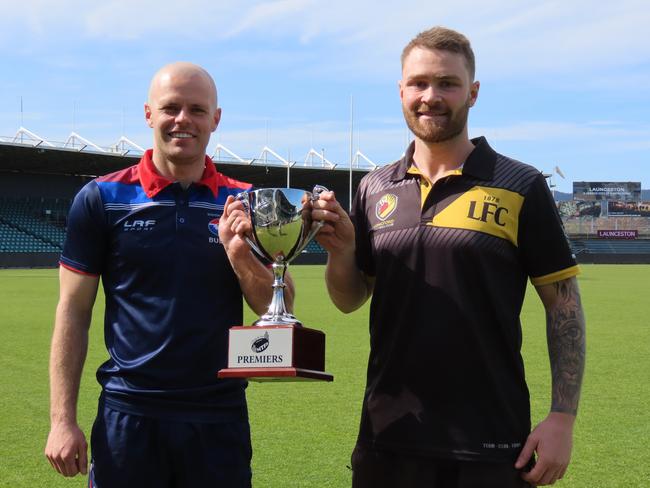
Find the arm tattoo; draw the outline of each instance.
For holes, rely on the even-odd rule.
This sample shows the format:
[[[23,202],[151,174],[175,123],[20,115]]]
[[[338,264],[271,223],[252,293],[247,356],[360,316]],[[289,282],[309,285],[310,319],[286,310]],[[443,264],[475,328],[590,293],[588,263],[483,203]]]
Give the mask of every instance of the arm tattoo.
[[[580,297],[575,280],[565,280],[554,284],[557,300],[553,307],[547,310],[547,337],[552,376],[552,400],[551,411],[568,413],[576,415],[578,406],[585,362],[585,322]]]

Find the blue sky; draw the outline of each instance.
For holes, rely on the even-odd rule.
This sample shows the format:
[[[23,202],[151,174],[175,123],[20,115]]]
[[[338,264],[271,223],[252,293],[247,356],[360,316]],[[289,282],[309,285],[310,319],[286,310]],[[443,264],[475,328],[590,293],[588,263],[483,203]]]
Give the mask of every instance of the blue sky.
[[[642,188],[650,188],[650,7],[646,0],[606,2],[574,0],[534,2],[510,0],[456,1],[323,1],[309,0],[245,1],[186,0],[174,3],[157,0],[27,0],[3,3],[0,21],[0,136],[13,136],[21,124],[46,139],[64,142],[72,131],[104,147],[114,143],[123,135],[148,148],[152,136],[144,121],[142,108],[152,73],[166,63],[184,59],[203,65],[216,79],[224,117],[208,151],[220,143],[244,158],[258,157],[265,144],[287,159],[302,161],[312,147],[340,165],[347,166],[350,158],[350,98],[354,100],[354,146],[376,163],[391,162],[401,156],[408,136],[402,117],[397,88],[400,49],[418,32],[433,25],[445,25],[464,32],[472,42],[477,58],[477,79],[482,82],[478,102],[470,113],[470,136],[485,135],[496,150],[549,172],[558,165],[567,178],[553,177],[558,190],[571,192],[573,181],[642,181]]]

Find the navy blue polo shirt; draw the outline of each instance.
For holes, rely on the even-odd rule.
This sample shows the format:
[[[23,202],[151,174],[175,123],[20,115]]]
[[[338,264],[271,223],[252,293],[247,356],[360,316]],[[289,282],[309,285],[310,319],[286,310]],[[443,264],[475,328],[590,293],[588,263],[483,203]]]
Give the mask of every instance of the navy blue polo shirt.
[[[231,179],[217,172],[207,155],[204,173],[201,180],[184,190],[180,184],[159,175],[154,167],[150,149],[137,165],[96,179],[84,186],[75,198],[69,213],[67,234],[60,264],[73,271],[101,277],[105,295],[105,342],[110,358],[97,370],[97,378],[103,389],[103,398],[107,405],[119,411],[159,417],[203,421],[219,421],[245,416],[245,382],[237,379],[217,379],[216,372],[227,366],[228,328],[243,323],[242,292],[218,236],[218,225],[227,196],[250,190],[251,185]]]

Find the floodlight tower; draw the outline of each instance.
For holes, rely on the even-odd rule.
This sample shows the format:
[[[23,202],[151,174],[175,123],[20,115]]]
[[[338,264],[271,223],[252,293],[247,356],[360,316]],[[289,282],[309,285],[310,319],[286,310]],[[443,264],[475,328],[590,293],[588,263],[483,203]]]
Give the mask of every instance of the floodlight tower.
[[[552,192],[553,198],[555,200],[556,185],[553,178],[555,174],[559,175],[562,179],[565,179],[565,176],[559,167],[559,166],[556,165],[553,169],[551,173],[543,173],[544,177],[549,179],[549,188],[550,188]]]
[[[565,176],[559,167],[559,166],[556,165],[554,169],[554,173],[558,175],[563,179],[565,179]],[[555,190],[553,190],[553,195],[555,199]]]

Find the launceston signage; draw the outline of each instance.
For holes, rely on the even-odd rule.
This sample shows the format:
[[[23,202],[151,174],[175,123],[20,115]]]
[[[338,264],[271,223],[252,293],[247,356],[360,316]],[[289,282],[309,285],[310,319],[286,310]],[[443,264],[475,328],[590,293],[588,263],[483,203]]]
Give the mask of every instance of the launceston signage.
[[[608,239],[636,239],[638,236],[638,230],[598,230],[598,237]]]

